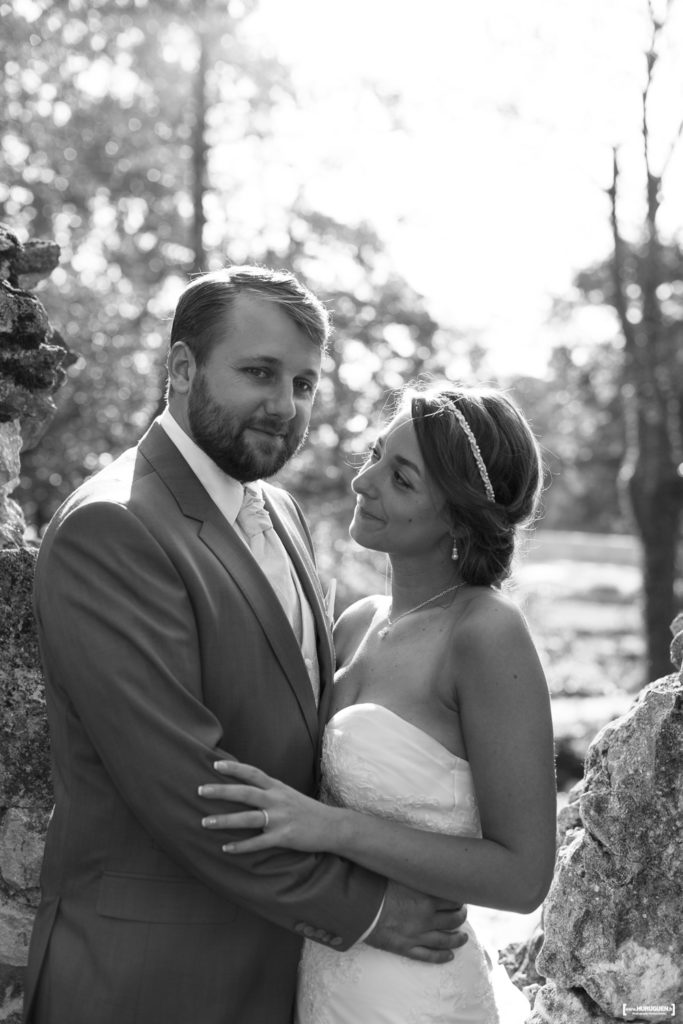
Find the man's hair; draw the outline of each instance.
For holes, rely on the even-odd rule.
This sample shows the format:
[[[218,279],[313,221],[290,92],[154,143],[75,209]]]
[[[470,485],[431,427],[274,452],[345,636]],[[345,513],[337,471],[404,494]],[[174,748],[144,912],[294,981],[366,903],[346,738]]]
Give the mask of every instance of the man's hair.
[[[223,337],[238,295],[245,294],[280,306],[285,314],[325,352],[330,332],[330,315],[320,300],[290,272],[249,265],[238,265],[203,274],[195,278],[183,291],[177,304],[171,329],[170,346],[180,341],[186,344],[194,356],[197,366],[203,366],[212,349]]]

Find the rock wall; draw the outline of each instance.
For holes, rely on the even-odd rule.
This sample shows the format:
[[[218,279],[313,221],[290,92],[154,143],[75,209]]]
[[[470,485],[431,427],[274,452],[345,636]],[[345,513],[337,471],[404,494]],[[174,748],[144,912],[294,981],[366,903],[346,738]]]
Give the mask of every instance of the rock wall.
[[[20,548],[0,551],[0,757],[0,1021],[19,1024],[23,990],[22,981],[34,911],[38,901],[39,874],[44,838],[52,800],[49,760],[49,743],[41,674],[31,607],[31,591],[34,557],[31,551]]]
[[[55,243],[33,240],[24,245],[6,225],[0,223],[0,548],[22,546],[25,524],[20,508],[9,496],[19,480],[20,452],[35,445],[46,428],[55,410],[52,394],[63,382],[66,368],[74,359],[59,334],[51,325],[43,304],[27,289],[58,266],[59,248]]]
[[[52,800],[49,760],[49,743],[41,673],[31,606],[31,592],[35,552],[23,546],[24,519],[21,511],[10,495],[18,480],[20,451],[37,443],[54,410],[52,394],[62,381],[71,356],[57,332],[51,327],[44,306],[26,289],[55,268],[60,253],[55,243],[32,241],[24,246],[5,225],[0,224],[0,1022],[20,1024],[23,992],[22,981],[38,888],[44,838]]]
[[[524,979],[524,951],[517,958],[520,980],[545,982],[528,993],[535,996],[528,1024],[610,1024],[622,1020],[664,1021],[683,1011],[683,670],[648,685],[625,714],[602,729],[589,748],[583,780],[572,791],[569,802],[559,817],[560,842],[554,880],[543,910],[543,942],[532,973]],[[683,618],[680,614],[673,624],[672,660],[680,671],[683,648]]]

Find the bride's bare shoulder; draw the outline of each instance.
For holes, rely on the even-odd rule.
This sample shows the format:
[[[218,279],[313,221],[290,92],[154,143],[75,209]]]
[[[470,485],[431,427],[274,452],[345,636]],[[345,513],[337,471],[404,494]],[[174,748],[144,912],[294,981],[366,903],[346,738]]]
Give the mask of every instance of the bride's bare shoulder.
[[[504,625],[511,629],[527,628],[522,611],[518,603],[511,596],[494,588],[479,586],[470,588],[467,600],[463,602],[464,606],[463,613],[458,624],[462,634],[481,635],[486,643],[491,640],[491,631]]]
[[[466,647],[474,650],[487,649],[495,639],[504,635],[508,640],[529,634],[528,626],[519,604],[510,596],[497,589],[482,586],[470,588],[461,606],[461,613],[454,623],[452,639],[458,646],[461,653]]]
[[[342,663],[348,656],[354,652],[367,632],[378,611],[386,605],[388,599],[380,595],[371,595],[353,603],[341,614],[334,627],[334,642],[338,662]]]

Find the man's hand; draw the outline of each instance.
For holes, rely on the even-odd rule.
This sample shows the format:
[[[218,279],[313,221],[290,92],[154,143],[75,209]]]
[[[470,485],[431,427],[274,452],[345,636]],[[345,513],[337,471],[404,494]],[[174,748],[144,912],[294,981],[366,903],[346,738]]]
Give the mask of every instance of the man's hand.
[[[468,939],[467,933],[460,930],[466,919],[467,908],[445,900],[423,894],[389,880],[381,914],[376,926],[364,941],[369,945],[416,960],[438,964],[450,961],[454,955],[452,951],[463,945]]]

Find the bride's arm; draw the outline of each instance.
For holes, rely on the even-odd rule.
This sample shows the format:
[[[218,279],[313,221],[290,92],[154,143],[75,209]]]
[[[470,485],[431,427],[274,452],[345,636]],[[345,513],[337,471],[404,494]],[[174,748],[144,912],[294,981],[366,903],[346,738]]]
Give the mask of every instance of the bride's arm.
[[[259,808],[205,819],[205,827],[262,829],[268,814],[267,830],[246,840],[226,844],[226,852],[237,853],[277,846],[336,853],[411,887],[452,900],[525,913],[537,907],[544,897],[552,876],[555,847],[555,793],[552,736],[547,687],[534,647],[519,612],[502,598],[486,606],[485,630],[475,613],[457,639],[458,704],[481,817],[483,839],[424,832],[400,823],[318,803],[249,766],[228,762],[218,770],[233,777],[235,784],[202,786],[203,793]]]

